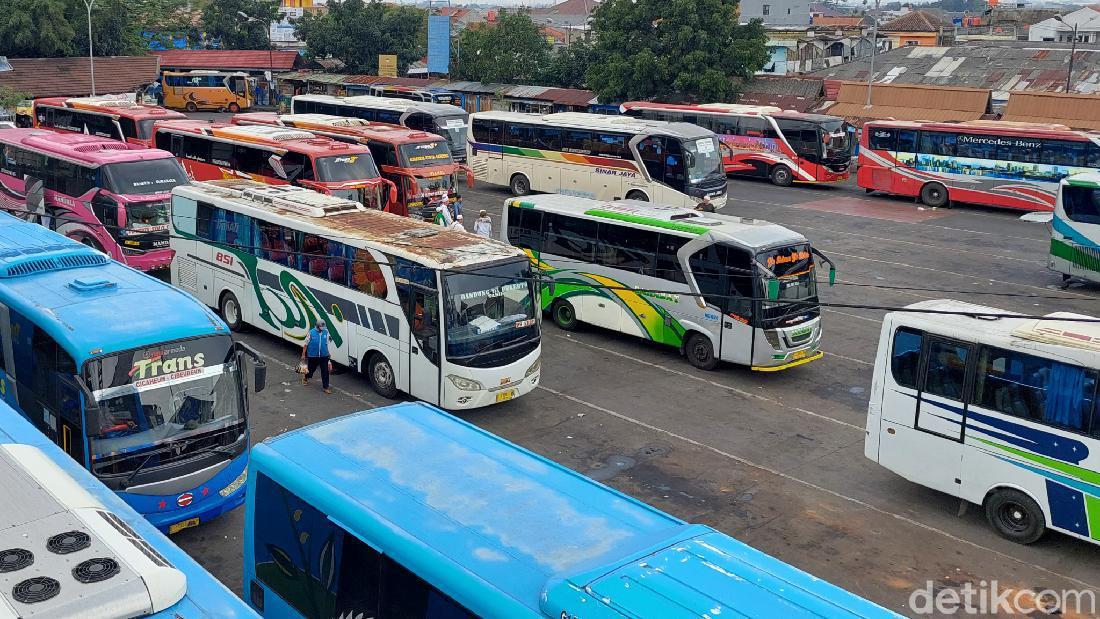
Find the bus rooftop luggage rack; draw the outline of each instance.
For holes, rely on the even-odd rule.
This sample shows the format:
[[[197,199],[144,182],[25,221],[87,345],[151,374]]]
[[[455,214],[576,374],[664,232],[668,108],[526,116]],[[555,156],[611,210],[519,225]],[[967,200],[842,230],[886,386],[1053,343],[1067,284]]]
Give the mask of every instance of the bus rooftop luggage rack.
[[[233,126],[220,129],[225,135],[246,138],[260,138],[279,142],[295,140],[307,140],[317,138],[314,134],[308,132],[278,127],[254,126]]]

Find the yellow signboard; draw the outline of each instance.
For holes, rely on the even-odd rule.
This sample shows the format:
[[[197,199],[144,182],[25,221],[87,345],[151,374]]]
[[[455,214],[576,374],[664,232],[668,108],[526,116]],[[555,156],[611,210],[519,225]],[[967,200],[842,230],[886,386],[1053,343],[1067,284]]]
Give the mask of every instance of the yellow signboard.
[[[379,55],[379,62],[378,75],[385,77],[397,77],[397,55]]]

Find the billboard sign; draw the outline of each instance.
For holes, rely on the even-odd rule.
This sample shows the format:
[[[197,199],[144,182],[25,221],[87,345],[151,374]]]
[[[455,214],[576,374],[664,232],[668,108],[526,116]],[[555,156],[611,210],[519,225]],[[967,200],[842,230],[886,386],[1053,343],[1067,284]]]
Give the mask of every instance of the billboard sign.
[[[384,77],[397,77],[397,55],[379,55],[379,60],[378,75]]]
[[[449,16],[439,15],[430,15],[428,19],[428,52],[427,69],[429,73],[442,74],[449,74],[451,32],[451,21]]]

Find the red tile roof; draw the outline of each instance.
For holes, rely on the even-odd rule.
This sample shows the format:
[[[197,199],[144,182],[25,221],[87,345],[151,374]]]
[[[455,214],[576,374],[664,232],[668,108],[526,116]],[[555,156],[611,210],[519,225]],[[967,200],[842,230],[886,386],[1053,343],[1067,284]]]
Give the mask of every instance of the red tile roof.
[[[289,71],[299,67],[302,63],[299,55],[296,51],[268,50],[177,50],[154,51],[150,53],[159,57],[161,64],[165,69],[240,70],[256,70],[260,71],[272,69],[276,71]]]
[[[570,106],[587,106],[590,102],[596,98],[596,94],[590,90],[551,88],[537,96],[538,99],[546,99],[558,104]]]
[[[938,32],[944,26],[944,22],[936,15],[932,13],[924,11],[912,11],[879,26],[879,30],[885,32]]]
[[[858,26],[862,24],[864,18],[860,16],[816,16],[812,18],[812,25],[817,26]]]
[[[0,73],[0,86],[27,93],[35,97],[62,96],[81,96],[91,94],[91,83],[87,58],[9,58],[13,71]],[[118,94],[135,92],[139,87],[152,83],[157,79],[159,72],[158,58],[151,56],[127,56],[123,57],[99,57],[95,59],[96,85],[96,94]]]

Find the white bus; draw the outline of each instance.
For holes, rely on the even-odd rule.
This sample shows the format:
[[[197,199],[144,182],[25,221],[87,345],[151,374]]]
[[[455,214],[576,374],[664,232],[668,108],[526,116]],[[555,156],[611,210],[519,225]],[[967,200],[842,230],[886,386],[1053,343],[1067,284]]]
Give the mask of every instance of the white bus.
[[[292,98],[292,114],[321,114],[357,118],[369,121],[400,125],[412,129],[437,134],[447,139],[453,160],[465,163],[467,155],[467,133],[470,114],[466,110],[455,105],[407,100],[403,99],[365,95],[348,97],[340,97],[329,95],[300,95]]]
[[[536,115],[507,112],[481,112],[472,115],[468,162],[477,178],[495,184],[509,186],[514,196],[522,196],[534,192],[556,193],[600,200],[636,200],[690,207],[708,196],[716,207],[725,205],[727,186],[719,141],[713,132],[694,125],[583,113],[563,113]]]
[[[714,369],[720,360],[751,366],[753,370],[774,371],[801,365],[820,358],[821,325],[817,291],[815,255],[828,265],[830,283],[835,277],[834,265],[798,233],[765,221],[703,213],[688,209],[634,201],[604,202],[560,195],[541,195],[507,200],[501,227],[501,238],[528,252],[542,275],[554,282],[543,286],[541,304],[561,329],[573,330],[580,321],[680,348],[694,366],[707,370]]]
[[[1063,275],[1063,285],[1068,285],[1072,276],[1094,282],[1100,282],[1100,173],[1086,173],[1066,178],[1061,181],[1059,193],[1051,223],[1051,238],[1049,268]]]
[[[365,373],[378,393],[393,398],[399,391],[449,409],[469,409],[516,398],[534,389],[540,379],[541,325],[530,264],[523,252],[496,241],[364,207],[358,203],[290,186],[269,186],[241,179],[190,184],[172,195],[172,282],[221,312],[232,330],[247,324],[299,345],[317,319],[328,323],[332,360]]]
[[[1049,528],[1095,543],[1100,542],[1100,414],[1097,408],[1097,377],[1100,366],[1100,324],[1067,320],[1088,317],[1065,313],[1050,314],[1042,320],[1010,317],[990,318],[1012,312],[950,300],[933,300],[910,305],[906,309],[960,314],[893,312],[884,316],[868,411],[865,456],[909,480],[983,507],[990,525],[1006,538],[1024,544],[1036,541]],[[971,317],[960,313],[982,314],[986,317]]]

